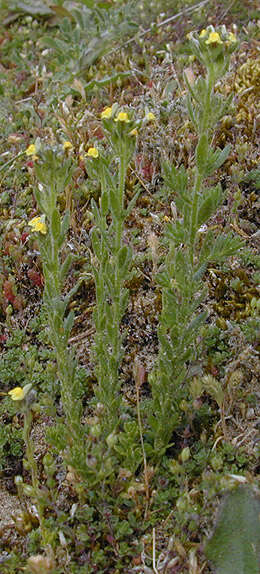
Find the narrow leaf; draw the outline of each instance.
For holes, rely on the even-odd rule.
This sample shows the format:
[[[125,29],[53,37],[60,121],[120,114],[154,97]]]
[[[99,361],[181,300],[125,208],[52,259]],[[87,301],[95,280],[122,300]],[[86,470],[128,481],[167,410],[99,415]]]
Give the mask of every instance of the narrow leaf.
[[[208,141],[207,134],[203,133],[200,138],[196,148],[196,161],[199,172],[203,174],[206,168],[208,159]]]
[[[51,220],[51,231],[54,238],[54,239],[58,239],[60,235],[61,231],[61,224],[60,215],[57,209],[54,209],[52,213]]]

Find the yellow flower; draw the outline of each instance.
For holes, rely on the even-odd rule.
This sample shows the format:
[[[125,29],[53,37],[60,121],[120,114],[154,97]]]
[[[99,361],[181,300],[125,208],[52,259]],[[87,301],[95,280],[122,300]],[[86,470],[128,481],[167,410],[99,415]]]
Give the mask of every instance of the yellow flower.
[[[228,42],[227,42],[228,44],[232,43],[236,43],[237,42],[237,38],[234,33],[230,32],[229,33],[228,38]]]
[[[25,150],[25,154],[28,156],[32,156],[36,154],[36,146],[33,144],[32,144]]]
[[[30,382],[23,387],[16,387],[9,391],[7,394],[10,395],[11,399],[15,401],[19,401],[23,400],[32,387],[32,385]]]
[[[121,121],[119,122],[129,123],[130,121],[127,113],[125,112],[119,112],[118,116],[117,117],[114,121],[116,122]]]
[[[155,115],[151,112],[148,112],[145,117],[146,120],[149,121],[155,121],[156,119]]]
[[[212,44],[223,44],[223,42],[220,37],[218,33],[216,32],[210,32],[208,39],[205,42],[205,44],[209,45]]]
[[[16,387],[14,388],[8,392],[8,393],[13,401],[20,401],[24,399],[25,395],[24,389],[20,387]]]
[[[129,135],[133,136],[137,136],[138,134],[138,130],[135,128],[133,129],[129,132]]]
[[[98,149],[94,147],[90,147],[87,152],[87,156],[95,158],[98,158],[99,154],[99,153]]]
[[[36,217],[31,220],[28,224],[32,229],[33,232],[39,232],[45,235],[47,232],[47,228],[44,220],[44,216],[40,216],[42,217]]]
[[[207,35],[207,31],[208,30],[204,29],[200,32],[199,37],[201,38],[205,37]]]
[[[65,141],[63,144],[63,149],[66,150],[73,149],[73,146],[71,142],[69,141]]]
[[[101,119],[110,119],[112,115],[112,107],[107,107],[102,111],[101,115]]]

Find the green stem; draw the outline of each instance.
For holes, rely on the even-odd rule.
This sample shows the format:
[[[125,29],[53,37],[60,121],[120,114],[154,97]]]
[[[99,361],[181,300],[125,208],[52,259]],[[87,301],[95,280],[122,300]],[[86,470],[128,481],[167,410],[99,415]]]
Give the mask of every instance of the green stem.
[[[34,493],[35,500],[39,521],[40,530],[42,539],[43,546],[46,547],[48,543],[47,540],[47,532],[44,525],[44,511],[43,504],[40,499],[39,484],[37,466],[34,456],[34,449],[33,442],[31,436],[32,412],[27,406],[24,415],[24,425],[23,432],[24,440],[26,451],[26,456],[27,462],[31,472],[32,485]]]
[[[124,201],[125,181],[127,165],[126,162],[124,145],[122,145],[122,151],[120,159],[119,178],[118,190],[120,201],[120,215],[115,224],[115,258],[117,258],[117,255],[122,245],[122,238],[124,219]],[[115,277],[115,289],[114,308],[115,320],[118,325],[118,335],[116,343],[115,354],[117,361],[119,360],[121,339],[120,334],[120,323],[121,319],[120,304],[120,298],[122,283],[120,276],[120,271],[118,266],[118,262],[116,262]]]
[[[191,217],[191,221],[190,244],[190,257],[191,265],[194,266],[195,249],[196,237],[197,228],[198,210],[198,203],[199,195],[201,188],[203,177],[196,168],[195,185],[194,183],[193,200]]]
[[[118,191],[120,202],[120,214],[119,218],[116,222],[115,229],[116,233],[115,238],[115,250],[117,254],[121,246],[122,240],[122,235],[124,216],[124,201],[125,181],[127,166],[125,155],[125,151],[124,144],[122,144],[121,156],[120,157],[119,178],[118,187]]]
[[[32,416],[31,412],[28,407],[24,415],[24,440],[26,447],[26,457],[28,462],[30,466],[32,478],[32,485],[36,494],[39,486],[38,480],[37,467],[34,457],[34,452],[33,443],[30,434],[31,430]]]
[[[115,264],[115,277],[114,275],[115,286],[112,303],[113,313],[113,322],[117,328],[117,332],[113,339],[112,345],[115,362],[114,372],[110,374],[110,401],[112,403],[120,389],[120,384],[118,371],[120,362],[121,340],[120,330],[121,314],[120,301],[122,286],[122,279],[120,275],[120,271],[117,258],[120,249],[122,245],[122,239],[124,220],[124,201],[125,181],[127,165],[124,143],[122,143],[120,158],[118,185],[118,193],[120,205],[120,215],[115,219],[114,224],[115,235],[114,240],[113,256]],[[118,423],[119,418],[117,409],[113,412],[110,408],[109,419],[110,417],[109,428],[110,433],[114,430]]]
[[[190,237],[190,257],[191,265],[194,266],[195,249],[197,228],[198,212],[198,202],[203,180],[203,176],[196,167],[193,195],[193,199],[191,216]],[[211,98],[212,93],[214,84],[214,75],[212,70],[209,70],[207,77],[207,91],[205,100],[204,105],[204,111],[199,132],[199,138],[204,132],[208,136],[210,112]]]
[[[209,68],[208,73],[206,80],[207,86],[207,91],[205,100],[204,105],[204,111],[201,124],[199,136],[200,135],[208,132],[209,127],[214,127],[209,125],[210,112],[211,100],[211,96],[213,91],[214,83],[214,76],[213,71]]]

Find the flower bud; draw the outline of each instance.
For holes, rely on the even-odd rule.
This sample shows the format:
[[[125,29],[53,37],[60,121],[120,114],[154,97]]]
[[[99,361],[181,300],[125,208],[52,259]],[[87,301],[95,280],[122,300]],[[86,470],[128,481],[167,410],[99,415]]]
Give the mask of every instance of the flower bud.
[[[97,416],[99,416],[103,414],[105,409],[104,404],[100,402],[98,402],[96,406],[96,412]]]
[[[18,487],[22,485],[23,484],[23,480],[22,476],[18,475],[16,475],[14,481],[16,486]]]
[[[180,459],[182,463],[184,463],[189,460],[190,456],[190,449],[189,447],[185,447],[182,451],[180,455]]]
[[[35,493],[33,488],[32,486],[27,484],[23,484],[23,493],[27,496],[31,497],[34,496]]]
[[[93,437],[98,438],[100,436],[101,432],[101,428],[100,424],[95,424],[90,427],[90,433]]]
[[[107,444],[109,448],[113,448],[113,447],[117,442],[117,436],[113,431],[106,439]]]

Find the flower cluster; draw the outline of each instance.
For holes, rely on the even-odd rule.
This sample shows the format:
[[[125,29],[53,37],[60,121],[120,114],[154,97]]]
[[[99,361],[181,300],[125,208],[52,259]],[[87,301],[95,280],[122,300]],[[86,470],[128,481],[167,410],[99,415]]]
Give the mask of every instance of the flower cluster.
[[[233,32],[227,32],[226,28],[223,26],[218,33],[215,29],[211,26],[206,29],[204,29],[200,32],[199,37],[199,38],[204,39],[206,45],[211,45],[213,46],[226,44],[228,46],[233,44],[237,44],[237,38]]]
[[[31,160],[36,161],[40,158],[39,157],[37,154],[37,150],[35,144],[30,144],[26,150],[25,149],[25,153],[27,157],[33,159]]]
[[[94,159],[98,158],[99,154],[99,152],[97,148],[95,147],[90,147],[87,152],[87,156],[89,157],[96,158]]]
[[[45,217],[43,214],[42,216],[38,216],[33,218],[28,224],[31,228],[32,232],[39,232],[44,235],[46,235],[47,231],[47,228],[45,222]]]
[[[134,119],[132,113],[124,110],[119,109],[119,104],[115,103],[111,106],[105,107],[100,116],[105,129],[110,135],[111,142],[116,152],[119,152],[119,148],[123,140],[128,141],[131,149],[133,144],[134,146],[136,141],[131,141],[134,137],[138,136],[139,130],[142,124],[157,121],[154,113],[147,110],[143,119]]]
[[[105,129],[110,132],[111,135],[117,133],[119,137],[138,136],[138,127],[143,123],[147,123],[156,121],[156,118],[153,112],[147,111],[142,121],[134,121],[128,111],[120,110],[117,102],[111,106],[106,106],[99,116],[103,122]],[[82,161],[87,157],[95,160],[100,157],[99,149],[93,145],[94,146],[88,148],[86,152],[79,157]],[[73,144],[69,141],[63,141],[63,149],[66,153],[74,149]],[[28,153],[32,153],[35,152],[35,147],[33,143],[28,149]],[[39,231],[43,233],[45,232],[41,229],[34,227],[32,231]]]
[[[69,141],[64,141],[63,146],[63,150],[66,151],[73,149],[73,144]]]
[[[118,104],[113,104],[113,106],[111,107],[107,107],[101,112],[101,116],[100,116],[102,120],[108,120],[112,119],[115,123],[128,124],[132,121],[129,115],[126,111],[118,111]],[[153,112],[146,112],[145,116],[143,121],[147,122],[151,122],[156,120],[156,118]],[[129,135],[137,135],[138,131],[137,132],[137,128],[132,128],[134,129],[129,132]],[[140,121],[135,123],[139,125]]]
[[[228,67],[231,53],[237,48],[238,42],[236,35],[232,32],[227,30],[225,26],[222,26],[216,30],[212,25],[210,25],[199,33],[195,31],[189,33],[187,37],[190,41],[191,48],[194,55],[204,65],[209,69],[211,69],[212,73],[216,79],[225,73]]]

